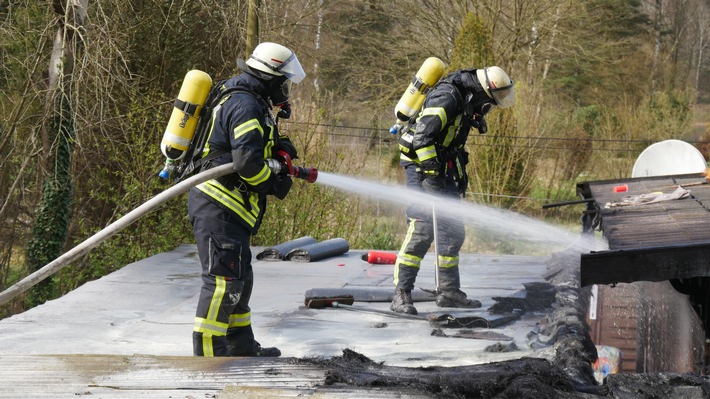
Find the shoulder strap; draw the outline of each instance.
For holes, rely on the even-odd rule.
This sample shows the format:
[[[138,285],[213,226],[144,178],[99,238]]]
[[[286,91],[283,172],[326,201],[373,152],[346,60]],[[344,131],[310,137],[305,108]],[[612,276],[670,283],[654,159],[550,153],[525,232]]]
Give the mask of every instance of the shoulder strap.
[[[201,156],[208,136],[212,113],[215,107],[226,97],[237,92],[242,92],[253,93],[242,87],[231,87],[223,90],[219,90],[225,81],[220,81],[209,94],[204,106],[200,112],[200,118],[196,127],[195,135],[185,155],[185,160],[182,170],[178,170],[178,176],[176,179],[176,183],[182,180],[196,171],[200,171],[204,165],[218,157],[228,152],[227,150],[219,150],[212,152],[204,157]]]

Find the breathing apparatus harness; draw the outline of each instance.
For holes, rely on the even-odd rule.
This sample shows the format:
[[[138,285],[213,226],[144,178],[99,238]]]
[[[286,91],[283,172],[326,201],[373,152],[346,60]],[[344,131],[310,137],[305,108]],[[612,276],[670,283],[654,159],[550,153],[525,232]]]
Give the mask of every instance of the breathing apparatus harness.
[[[486,94],[475,73],[476,69],[463,69],[449,74],[438,83],[437,88],[442,94],[452,96],[458,107],[456,113],[460,115],[460,120],[453,137],[444,147],[445,136],[441,136],[437,139],[436,146],[438,163],[440,168],[439,172],[441,176],[451,175],[456,183],[460,194],[464,195],[468,185],[468,176],[466,172],[466,166],[469,161],[468,153],[464,147],[470,130],[473,126],[482,134],[487,133],[487,125],[484,118],[485,114],[491,110],[494,103]],[[413,137],[413,125],[403,130],[399,142],[400,150],[404,156],[418,163],[417,156],[412,143]]]
[[[212,167],[212,161],[230,151],[223,149],[212,151],[204,157],[201,156],[204,150],[211,128],[212,121],[210,116],[215,109],[220,106],[224,99],[235,93],[242,92],[256,94],[243,87],[236,87],[224,88],[225,80],[218,83],[208,96],[205,105],[202,109],[202,115],[197,125],[195,137],[191,145],[186,154],[187,161],[182,167],[177,169],[176,183],[193,174]]]

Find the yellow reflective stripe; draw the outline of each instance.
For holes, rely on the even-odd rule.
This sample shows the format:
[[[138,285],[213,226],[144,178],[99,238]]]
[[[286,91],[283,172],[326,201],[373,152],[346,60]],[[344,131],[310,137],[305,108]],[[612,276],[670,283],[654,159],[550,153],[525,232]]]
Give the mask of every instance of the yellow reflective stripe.
[[[229,324],[216,321],[220,311],[220,306],[224,298],[226,291],[226,278],[217,276],[215,278],[216,287],[211,299],[208,313],[206,318],[195,317],[193,331],[202,333],[202,347],[203,355],[207,357],[214,356],[214,350],[212,336],[226,336]]]
[[[202,342],[203,356],[206,357],[214,357],[214,349],[213,345],[212,336],[204,334],[202,336]]]
[[[243,314],[234,314],[230,315],[229,320],[229,328],[238,327],[245,327],[251,324],[251,320],[250,317],[252,313],[248,312]]]
[[[418,159],[412,159],[401,153],[400,154],[400,160],[410,162],[414,162],[418,163],[419,162]]]
[[[419,268],[422,260],[423,259],[405,252],[407,247],[413,236],[414,228],[415,230],[416,219],[412,218],[409,218],[410,223],[403,243],[397,256],[397,259],[395,263],[393,278],[393,282],[396,287],[399,283],[399,276],[400,266],[407,266]]]
[[[463,116],[459,115],[454,122],[453,125],[448,128],[447,131],[446,135],[443,141],[443,146],[448,148],[450,144],[455,137],[455,135],[457,131],[460,126],[460,122],[462,117]]]
[[[422,162],[429,159],[435,158],[437,155],[436,149],[434,145],[429,145],[431,146],[424,147],[416,150],[417,156],[420,162]]]
[[[458,171],[458,175],[457,176],[458,178],[462,178],[464,177],[465,169],[463,165],[462,165],[460,161],[460,157],[456,157],[455,159],[456,167],[456,171]]]
[[[232,191],[229,190],[216,180],[211,180],[204,183],[204,185],[220,192],[224,195],[228,196],[232,200],[238,202],[239,204],[243,204],[243,198],[241,193],[236,189]]]
[[[239,216],[252,227],[255,225],[258,214],[260,210],[256,199],[256,195],[251,195],[250,202],[252,209],[251,213],[244,207],[241,195],[238,191],[234,192],[229,191],[223,186],[214,180],[210,180],[197,186],[198,189],[219,202],[235,213]]]
[[[227,330],[227,324],[196,317],[193,331],[198,332],[202,334],[202,348],[203,356],[208,357],[214,357],[213,337],[222,337],[226,336]]]
[[[259,197],[257,193],[251,193],[249,199],[250,205],[253,211],[252,213],[255,215],[258,215],[260,210],[259,203],[258,199]]]
[[[439,267],[448,268],[457,267],[459,264],[459,257],[457,256],[453,257],[443,256],[438,256],[439,263]]]
[[[210,126],[209,131],[209,133],[206,139],[204,148],[203,149],[202,157],[204,157],[208,155],[210,151],[210,148],[209,141],[214,130],[214,124],[216,120],[218,110],[221,108],[221,102],[213,111],[211,115],[211,120],[209,126]],[[222,102],[226,101],[226,98],[222,101]],[[228,95],[227,98],[229,97]]]
[[[397,258],[397,262],[395,262],[399,265],[400,264],[408,266],[413,267],[419,268],[421,264],[421,259],[415,257],[411,257],[403,256],[401,253]]]
[[[203,318],[195,317],[194,322],[193,331],[202,333],[206,335],[213,336],[225,336],[227,332],[228,327],[228,323],[224,323],[214,320],[210,320]]]
[[[255,186],[259,184],[268,180],[271,175],[271,171],[265,163],[261,171],[252,177],[247,177],[242,175],[242,178],[248,183]]]
[[[440,118],[442,126],[445,126],[447,123],[447,116],[445,111],[443,107],[429,107],[422,110],[420,118],[426,116],[437,116]]]
[[[216,285],[215,290],[212,296],[209,308],[207,315],[207,319],[216,321],[220,310],[220,306],[224,298],[226,291],[226,278],[219,276],[215,276],[215,281]]]
[[[274,131],[273,126],[269,126],[269,138],[270,139],[266,140],[266,144],[264,148],[264,159],[271,158],[275,155],[273,154],[274,140]]]
[[[421,262],[422,258],[409,254],[405,252],[413,236],[414,231],[416,223],[416,219],[410,218],[409,226],[403,243],[397,257],[396,265],[402,264],[413,267],[420,267]]]
[[[257,119],[252,119],[238,126],[234,130],[234,138],[236,139],[247,133],[252,130],[257,129],[263,137],[263,132],[262,128]]]

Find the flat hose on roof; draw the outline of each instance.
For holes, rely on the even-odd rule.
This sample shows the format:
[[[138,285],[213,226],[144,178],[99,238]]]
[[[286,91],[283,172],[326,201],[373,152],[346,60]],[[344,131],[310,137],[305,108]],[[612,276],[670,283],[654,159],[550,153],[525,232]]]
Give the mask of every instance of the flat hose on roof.
[[[285,259],[287,254],[293,250],[298,248],[317,243],[316,239],[310,236],[305,236],[276,245],[263,250],[256,255],[257,260],[273,261]]]
[[[294,249],[287,254],[286,259],[291,261],[300,262],[309,262],[324,259],[329,257],[341,255],[345,253],[349,250],[349,244],[347,240],[340,238],[336,238]]]
[[[394,294],[395,290],[393,286],[381,287],[383,286],[346,286],[339,288],[313,288],[306,291],[305,296],[306,300],[313,298],[318,298],[341,297],[352,296],[355,302],[391,302],[394,298]],[[413,302],[435,301],[436,295],[429,291],[417,288],[410,292]]]

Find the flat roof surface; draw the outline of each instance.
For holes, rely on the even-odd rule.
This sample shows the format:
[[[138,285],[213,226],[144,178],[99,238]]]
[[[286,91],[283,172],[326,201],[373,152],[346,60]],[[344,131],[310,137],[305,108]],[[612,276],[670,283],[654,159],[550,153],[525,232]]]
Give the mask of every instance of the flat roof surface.
[[[201,284],[196,245],[182,245],[175,249],[131,264],[109,275],[86,284],[60,298],[0,321],[0,397],[30,397],[44,385],[37,383],[37,374],[59,370],[67,372],[47,397],[71,396],[89,392],[106,394],[112,377],[117,384],[135,384],[152,369],[169,370],[191,364],[191,373],[201,375],[216,367],[236,367],[234,361],[254,363],[254,359],[200,359],[192,356],[191,336],[194,313]],[[329,357],[342,355],[346,348],[386,365],[411,367],[472,365],[524,357],[544,357],[544,351],[534,351],[527,346],[527,334],[534,330],[545,312],[526,313],[516,321],[493,329],[473,328],[497,332],[499,338],[485,339],[452,338],[456,330],[443,329],[448,337],[431,335],[434,328],[426,320],[395,317],[387,314],[389,302],[356,302],[347,308],[308,309],[304,305],[305,292],[310,289],[349,287],[385,291],[393,289],[391,264],[370,264],[360,259],[368,250],[350,250],[343,255],[312,262],[276,261],[253,261],[255,284],[251,302],[253,326],[257,340],[264,346],[277,346],[282,352],[282,358],[273,362],[284,366],[286,358]],[[493,298],[514,296],[524,289],[523,283],[543,281],[549,257],[462,254],[460,264],[462,288],[469,296],[482,302],[482,309],[467,310],[438,308],[432,301],[414,303],[420,313],[436,312],[492,318],[486,309],[496,303]],[[434,253],[428,253],[416,283],[421,288],[434,289]],[[164,377],[149,378],[162,388],[184,385],[185,374],[163,372]],[[510,337],[519,349],[509,352],[487,352],[486,348],[501,342],[501,336]],[[77,364],[91,365],[94,375],[81,377],[86,373],[71,372]],[[211,380],[207,392],[219,391],[230,383]],[[262,248],[253,248],[254,257]],[[308,381],[301,381],[302,386],[309,386]],[[126,365],[135,362],[134,370]]]

